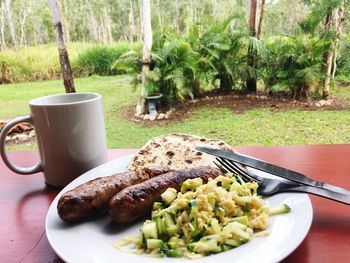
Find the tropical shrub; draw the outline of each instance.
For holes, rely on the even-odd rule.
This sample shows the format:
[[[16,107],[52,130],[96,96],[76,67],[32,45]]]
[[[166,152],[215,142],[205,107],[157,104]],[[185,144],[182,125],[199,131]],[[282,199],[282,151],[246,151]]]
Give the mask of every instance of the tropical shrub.
[[[200,72],[199,67],[205,63],[205,60],[201,58],[199,54],[193,50],[192,46],[183,38],[177,37],[170,33],[165,33],[155,37],[151,55],[152,62],[150,71],[148,77],[147,85],[145,88],[145,96],[148,96],[160,93],[163,95],[161,100],[164,105],[173,105],[183,101],[187,98],[193,98],[197,96],[201,93],[200,78]],[[126,70],[129,74],[133,75],[133,81],[134,86],[141,82],[141,54],[134,51],[124,53],[115,63],[114,67],[120,70]]]
[[[350,60],[348,56],[350,52],[350,38],[349,36],[345,36],[343,37],[345,38],[340,41],[339,40],[339,45],[337,57],[337,62],[336,67],[337,65],[336,75],[338,80],[342,80],[348,82],[350,81]]]
[[[330,43],[325,40],[305,35],[298,35],[294,37],[280,36],[270,38],[265,40],[265,44],[270,54],[267,60],[263,61],[260,66],[261,74],[267,89],[272,92],[281,91],[290,91],[296,99],[301,96],[308,96],[310,92],[317,92],[319,86],[322,82],[324,78],[324,74],[322,70],[322,58],[324,53],[328,48]]]
[[[210,84],[214,84],[218,79],[220,90],[226,92],[231,91],[233,86],[237,86],[246,71],[245,63],[246,65],[244,50],[244,41],[245,34],[237,30],[233,30],[230,24],[236,16],[233,16],[221,22],[210,22],[205,25],[196,24],[191,29],[188,37],[189,41],[193,47],[207,63],[200,69],[204,71],[210,82]]]
[[[167,104],[174,104],[182,101],[188,98],[192,98],[199,95],[200,91],[199,74],[200,76],[200,65],[205,63],[204,61],[200,56],[185,39],[180,39],[176,38],[171,40],[164,40],[164,38],[160,41],[164,44],[156,46],[152,53],[152,58],[156,64],[150,75],[150,83],[148,89],[148,93],[162,93],[164,98],[163,101]]]

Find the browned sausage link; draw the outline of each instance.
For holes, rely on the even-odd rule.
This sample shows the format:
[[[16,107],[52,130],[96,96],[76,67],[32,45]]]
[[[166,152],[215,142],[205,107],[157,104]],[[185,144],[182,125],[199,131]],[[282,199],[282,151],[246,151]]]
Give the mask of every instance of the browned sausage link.
[[[98,178],[87,182],[63,194],[59,199],[57,207],[58,213],[61,219],[68,222],[75,222],[97,213],[98,212],[106,208],[109,201],[115,194],[129,186],[140,183],[153,177],[169,171],[169,167],[154,167],[152,168],[145,168],[141,171],[131,171]]]
[[[128,187],[117,194],[109,201],[109,213],[113,220],[118,223],[130,223],[145,215],[151,211],[153,203],[159,200],[161,195],[167,188],[171,187],[179,190],[182,184],[185,180],[200,177],[206,182],[209,178],[214,178],[221,174],[220,170],[210,167],[200,167],[189,169],[169,172],[136,185]]]

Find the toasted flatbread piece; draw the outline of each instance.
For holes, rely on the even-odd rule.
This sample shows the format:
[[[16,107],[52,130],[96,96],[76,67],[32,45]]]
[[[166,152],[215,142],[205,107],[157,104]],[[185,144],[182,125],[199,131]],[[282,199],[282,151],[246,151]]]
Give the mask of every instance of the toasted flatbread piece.
[[[171,134],[150,139],[136,154],[132,159],[128,167],[131,170],[135,170],[144,167],[155,166],[170,166],[170,168],[176,170],[196,167],[201,166],[215,166],[213,162],[215,157],[198,151],[194,148],[197,146],[209,147],[224,150],[233,151],[230,145],[221,140],[212,140],[193,135],[177,133],[175,134]]]

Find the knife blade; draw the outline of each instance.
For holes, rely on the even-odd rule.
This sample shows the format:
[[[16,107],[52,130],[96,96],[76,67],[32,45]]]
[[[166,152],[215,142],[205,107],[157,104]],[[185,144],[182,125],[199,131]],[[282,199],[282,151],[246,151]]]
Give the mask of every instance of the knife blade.
[[[289,189],[290,192],[300,192],[307,193],[327,198],[328,199],[340,202],[345,204],[350,205],[350,195],[325,189],[326,188],[318,188],[306,185],[300,185]]]
[[[265,162],[249,156],[243,155],[228,151],[219,150],[211,148],[203,147],[196,147],[196,149],[202,152],[233,161],[241,164],[250,167],[269,173],[282,178],[306,185],[318,188],[324,189],[335,192],[349,195],[350,191],[333,185],[311,179],[300,173],[275,165]]]

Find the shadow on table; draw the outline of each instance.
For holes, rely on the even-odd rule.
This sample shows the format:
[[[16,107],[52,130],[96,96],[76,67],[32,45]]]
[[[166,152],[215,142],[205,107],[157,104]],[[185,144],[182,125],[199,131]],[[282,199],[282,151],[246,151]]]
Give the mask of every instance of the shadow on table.
[[[47,185],[40,189],[24,193],[24,195],[20,197],[16,205],[15,214],[15,219],[21,224],[29,223],[28,218],[35,217],[42,214],[46,215],[48,209],[55,196],[59,193],[60,189]]]

